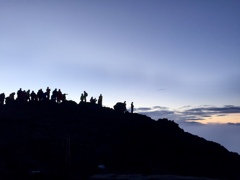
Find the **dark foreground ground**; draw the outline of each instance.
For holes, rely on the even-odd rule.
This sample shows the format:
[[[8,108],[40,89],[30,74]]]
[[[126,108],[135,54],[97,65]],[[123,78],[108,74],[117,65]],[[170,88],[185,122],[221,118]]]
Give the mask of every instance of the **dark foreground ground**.
[[[180,178],[185,179],[189,177],[206,177],[216,179],[240,179],[240,156],[236,153],[230,152],[218,143],[208,141],[202,138],[186,132],[182,129],[173,121],[165,119],[160,119],[156,121],[144,115],[117,112],[110,108],[101,107],[87,103],[77,104],[71,101],[67,101],[61,104],[49,102],[26,103],[22,104],[17,103],[0,106],[0,180],[5,179],[36,179],[40,180],[57,179],[112,179],[173,179]],[[166,174],[174,175],[176,176],[165,176]],[[102,164],[105,168],[99,168]]]
[[[125,174],[120,175],[112,174],[105,174],[103,175],[95,175],[91,177],[91,180],[218,180],[216,179],[211,178],[197,177],[180,176],[168,175],[150,175],[146,176],[138,174],[124,175]]]

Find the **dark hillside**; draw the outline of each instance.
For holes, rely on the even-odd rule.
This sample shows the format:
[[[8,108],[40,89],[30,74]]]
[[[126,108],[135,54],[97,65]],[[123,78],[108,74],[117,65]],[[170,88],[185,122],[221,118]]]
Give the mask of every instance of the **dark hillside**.
[[[225,148],[218,144],[183,131],[175,122],[165,119],[161,119],[155,121],[148,117],[140,114],[120,113],[108,108],[104,108],[87,103],[77,104],[71,101],[66,101],[60,104],[50,102],[30,102],[23,104],[15,104],[1,105],[0,111],[0,179],[52,179],[57,177],[59,179],[85,179],[93,174],[104,173],[116,173],[163,174],[202,177],[207,177],[223,179],[240,179],[240,168],[236,165],[240,163],[240,155],[227,151]],[[104,165],[102,169],[97,166]]]

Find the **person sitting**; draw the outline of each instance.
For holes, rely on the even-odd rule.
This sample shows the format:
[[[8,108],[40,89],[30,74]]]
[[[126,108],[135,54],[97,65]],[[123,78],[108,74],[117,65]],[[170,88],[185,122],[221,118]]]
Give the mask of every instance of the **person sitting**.
[[[66,101],[66,95],[69,95],[65,93],[63,94],[62,95],[62,101]]]
[[[97,102],[96,98],[91,97],[90,102],[92,104],[96,104],[96,100]]]

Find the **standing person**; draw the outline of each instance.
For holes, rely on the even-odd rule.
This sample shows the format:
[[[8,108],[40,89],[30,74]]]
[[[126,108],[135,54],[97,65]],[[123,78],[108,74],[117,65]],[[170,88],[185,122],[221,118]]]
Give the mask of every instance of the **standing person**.
[[[17,92],[17,100],[20,100],[21,99],[22,89],[21,87]]]
[[[80,102],[83,102],[84,98],[83,92],[80,97]]]
[[[50,93],[51,89],[48,87],[47,86],[46,93],[46,99],[49,100],[50,98]]]
[[[26,93],[26,101],[28,101],[29,103],[30,99],[30,91],[29,89]]]
[[[9,95],[9,99],[12,103],[14,100],[15,92],[14,92]]]
[[[21,102],[26,102],[27,100],[27,93],[24,89],[21,94]]]
[[[83,101],[86,102],[87,101],[86,97],[87,99],[88,93],[85,91],[84,90],[83,97],[84,97]]]
[[[37,96],[35,92],[33,90],[30,95],[31,99],[31,101],[37,101]]]
[[[58,92],[56,87],[55,89],[52,93],[51,100],[55,102],[56,102],[57,94]]]
[[[133,101],[131,104],[131,113],[133,113],[134,108]]]
[[[101,93],[98,99],[98,103],[102,108],[102,101],[103,97]]]
[[[7,97],[5,102],[7,103],[5,104],[10,104],[14,102],[14,100],[15,92],[12,93]]]
[[[62,93],[60,89],[59,89],[57,93],[57,101],[59,104],[62,100]]]
[[[126,113],[127,112],[126,105],[126,101],[124,101],[123,106],[123,112]]]
[[[84,98],[84,96],[82,92],[80,99],[80,102],[83,102]]]
[[[1,93],[0,96],[0,104],[2,104],[3,106],[5,98],[5,93]]]
[[[43,89],[39,89],[37,93],[38,101],[42,101],[43,99],[43,94],[44,94],[42,90]]]
[[[92,96],[90,99],[90,103],[93,103],[94,105],[94,100]]]

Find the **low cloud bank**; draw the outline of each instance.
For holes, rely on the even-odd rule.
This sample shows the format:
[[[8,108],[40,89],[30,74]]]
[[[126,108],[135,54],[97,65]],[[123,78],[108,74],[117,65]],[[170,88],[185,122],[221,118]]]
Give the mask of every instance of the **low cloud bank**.
[[[184,131],[189,132],[193,134],[197,135],[206,139],[212,141],[216,142],[222,145],[230,151],[239,153],[240,155],[240,138],[239,140],[240,134],[240,127],[239,125],[231,124],[203,124],[199,125],[199,122],[197,125],[193,123],[183,123],[179,125]]]

